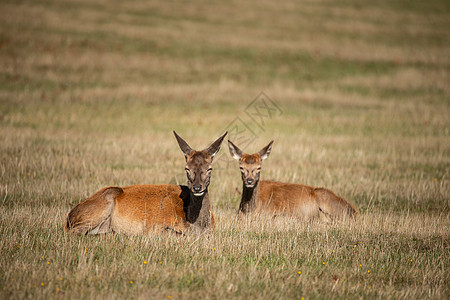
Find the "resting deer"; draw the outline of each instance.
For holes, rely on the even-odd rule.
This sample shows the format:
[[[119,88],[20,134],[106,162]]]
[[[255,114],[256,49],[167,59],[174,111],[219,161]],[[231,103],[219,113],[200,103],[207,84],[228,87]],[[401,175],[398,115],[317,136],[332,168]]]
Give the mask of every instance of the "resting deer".
[[[244,153],[235,145],[230,141],[228,141],[229,149],[232,157],[239,161],[243,184],[242,198],[240,203],[239,212],[243,213],[256,212],[265,212],[271,214],[285,214],[299,216],[308,219],[319,217],[324,220],[329,221],[334,218],[356,217],[358,213],[354,206],[345,200],[339,197],[329,190],[324,188],[318,188],[297,184],[284,183],[272,181],[259,181],[262,162],[269,157],[273,142],[272,141],[257,153],[251,155]]]
[[[65,231],[70,233],[85,234],[96,234],[112,232],[131,234],[144,234],[151,231],[172,230],[178,233],[184,233],[189,230],[199,233],[213,232],[215,228],[214,216],[210,209],[208,190],[212,170],[211,165],[214,157],[219,150],[226,133],[219,138],[203,151],[194,151],[174,130],[174,134],[186,160],[186,172],[188,180],[188,186],[178,185],[135,185],[123,187],[107,187],[100,190],[76,206],[69,212],[65,226]]]

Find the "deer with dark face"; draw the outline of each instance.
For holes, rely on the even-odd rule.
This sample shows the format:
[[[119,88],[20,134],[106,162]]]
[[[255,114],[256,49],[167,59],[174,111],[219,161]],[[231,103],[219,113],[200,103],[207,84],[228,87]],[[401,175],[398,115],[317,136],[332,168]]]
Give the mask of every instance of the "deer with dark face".
[[[100,190],[76,206],[69,212],[65,225],[65,232],[80,234],[96,234],[112,232],[131,234],[145,234],[151,232],[169,230],[184,234],[189,231],[200,233],[206,233],[214,231],[215,227],[214,215],[211,211],[208,190],[212,170],[211,165],[214,157],[219,150],[226,133],[219,138],[208,147],[201,151],[194,150],[174,131],[176,139],[185,157],[186,163],[185,168],[188,180],[188,186],[163,184],[159,185],[135,185],[123,187],[107,187]]]
[[[323,220],[329,221],[336,218],[344,219],[349,217],[354,218],[358,215],[356,208],[344,199],[339,197],[330,190],[323,188],[317,188],[299,184],[284,183],[264,180],[260,181],[260,172],[263,161],[268,158],[272,148],[273,141],[258,152],[253,154],[246,154],[230,141],[228,143],[231,156],[239,162],[242,178],[243,186],[242,197],[239,209],[239,212],[246,214],[252,212],[263,213],[267,213],[276,215],[281,214],[293,215],[308,219],[319,217]]]

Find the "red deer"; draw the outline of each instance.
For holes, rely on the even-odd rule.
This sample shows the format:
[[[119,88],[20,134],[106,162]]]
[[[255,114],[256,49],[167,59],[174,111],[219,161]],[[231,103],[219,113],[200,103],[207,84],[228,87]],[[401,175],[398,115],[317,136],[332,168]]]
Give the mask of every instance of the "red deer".
[[[189,231],[197,233],[206,233],[214,231],[215,227],[214,215],[211,211],[208,190],[212,169],[211,165],[214,157],[219,150],[226,133],[219,138],[207,148],[201,151],[195,151],[174,131],[179,146],[184,154],[186,162],[185,170],[188,178],[188,186],[164,184],[160,185],[135,185],[123,187],[105,187],[74,207],[69,213],[65,225],[65,232],[80,234],[98,234],[110,232],[132,234],[144,234],[154,231],[170,230],[183,234]]]
[[[273,141],[257,153],[251,155],[244,153],[235,145],[230,141],[228,141],[229,149],[232,157],[239,161],[243,184],[242,196],[239,209],[239,213],[263,212],[275,215],[280,214],[284,214],[302,217],[308,219],[319,217],[323,220],[329,221],[335,218],[345,218],[349,217],[354,218],[358,215],[356,208],[351,204],[328,189],[322,188],[317,188],[300,184],[285,183],[265,180],[259,181],[262,162],[269,156],[272,147]]]

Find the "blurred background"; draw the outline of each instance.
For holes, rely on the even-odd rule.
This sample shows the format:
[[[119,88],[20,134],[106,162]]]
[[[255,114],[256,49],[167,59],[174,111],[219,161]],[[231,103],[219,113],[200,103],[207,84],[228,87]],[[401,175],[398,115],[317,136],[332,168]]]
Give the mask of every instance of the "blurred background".
[[[438,210],[449,206],[442,191],[448,192],[450,87],[449,82],[450,58],[450,5],[448,1],[241,1],[1,1],[0,8],[0,131],[2,142],[2,185],[22,199],[39,182],[47,191],[33,198],[32,202],[65,205],[90,194],[101,186],[115,184],[184,182],[183,159],[171,132],[175,130],[196,149],[204,148],[226,130],[231,131],[229,137],[249,153],[256,152],[275,138],[272,155],[263,168],[263,178],[330,187],[365,209],[372,205],[388,209]],[[226,145],[221,151],[223,166],[217,169],[212,185],[219,198],[215,204],[225,208],[235,208],[233,189],[240,186],[238,167],[229,161]]]
[[[44,298],[107,299],[217,299],[389,298],[398,299],[447,298],[448,286],[450,136],[450,0],[434,0],[184,1],[51,0],[0,0],[0,237],[0,299]],[[103,187],[114,185],[185,183],[184,158],[171,131],[175,130],[196,150],[204,149],[228,129],[228,137],[246,152],[254,153],[275,139],[272,152],[262,167],[261,178],[328,188],[357,206],[361,214],[356,222],[329,224],[279,217],[271,219],[241,219],[236,216],[242,184],[237,162],[231,159],[225,141],[215,160],[209,193],[217,224],[217,232],[207,237],[162,235],[137,237],[118,234],[101,236],[68,236],[61,227],[70,208]]]

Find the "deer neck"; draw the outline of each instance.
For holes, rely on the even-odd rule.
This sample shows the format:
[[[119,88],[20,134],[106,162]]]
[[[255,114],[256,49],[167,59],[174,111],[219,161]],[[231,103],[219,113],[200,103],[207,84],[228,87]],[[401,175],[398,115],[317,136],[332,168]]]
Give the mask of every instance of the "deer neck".
[[[258,195],[258,183],[255,184],[253,188],[246,187],[246,186],[243,182],[243,189],[241,201],[239,210],[244,213],[252,212],[255,208]]]
[[[202,196],[196,196],[190,191],[190,199],[189,204],[187,208],[186,215],[186,219],[191,226],[198,229],[205,229],[210,228],[211,224],[211,217],[210,204],[209,197],[207,189]]]

